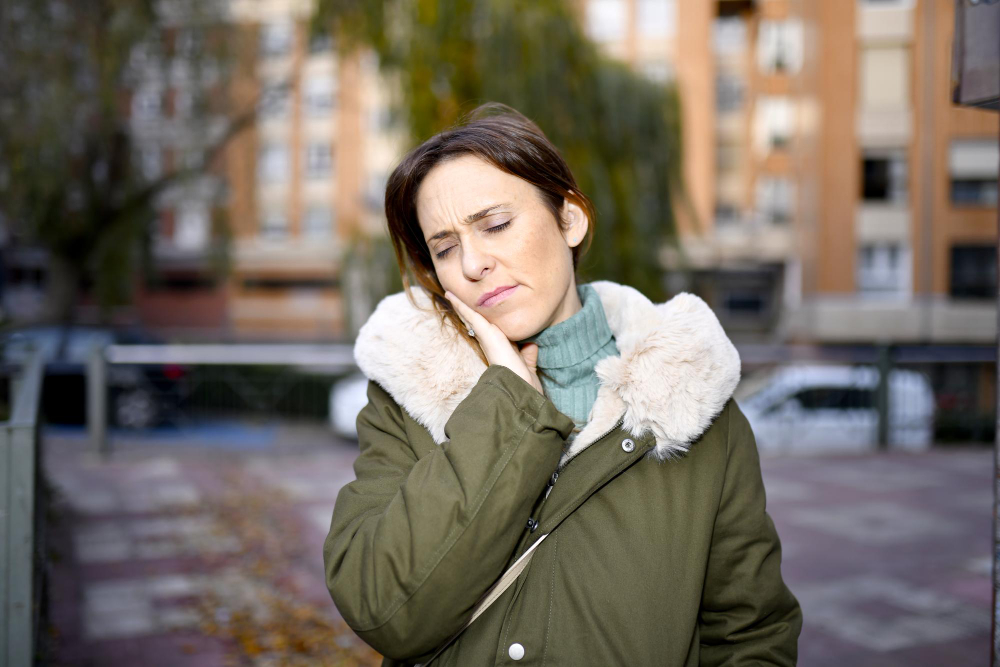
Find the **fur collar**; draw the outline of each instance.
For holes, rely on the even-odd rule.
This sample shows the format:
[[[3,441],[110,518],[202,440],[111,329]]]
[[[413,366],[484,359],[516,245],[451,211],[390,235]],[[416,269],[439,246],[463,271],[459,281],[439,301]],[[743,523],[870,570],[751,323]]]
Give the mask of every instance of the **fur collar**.
[[[595,367],[601,384],[588,421],[561,458],[560,467],[623,420],[623,428],[636,438],[650,432],[655,436],[654,456],[661,460],[685,453],[726,405],[740,378],[740,358],[708,304],[698,297],[684,291],[662,304],[654,304],[634,288],[607,281],[590,282],[599,295],[621,356],[602,359]],[[436,444],[446,442],[444,427],[455,408],[469,393],[486,367],[454,329],[443,327],[424,290],[415,287],[411,290],[420,308],[414,307],[403,291],[384,298],[358,334],[354,357],[365,376],[381,385],[407,413],[428,429]]]

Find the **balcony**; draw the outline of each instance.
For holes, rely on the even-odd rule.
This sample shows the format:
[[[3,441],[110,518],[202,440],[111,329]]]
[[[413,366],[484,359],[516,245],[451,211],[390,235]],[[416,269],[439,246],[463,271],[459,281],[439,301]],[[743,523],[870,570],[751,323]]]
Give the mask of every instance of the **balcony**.
[[[867,298],[853,295],[814,297],[786,312],[786,330],[789,338],[832,343],[868,342],[992,343],[996,340],[996,304],[990,300],[959,300],[937,295],[928,300],[910,298],[890,299]]]

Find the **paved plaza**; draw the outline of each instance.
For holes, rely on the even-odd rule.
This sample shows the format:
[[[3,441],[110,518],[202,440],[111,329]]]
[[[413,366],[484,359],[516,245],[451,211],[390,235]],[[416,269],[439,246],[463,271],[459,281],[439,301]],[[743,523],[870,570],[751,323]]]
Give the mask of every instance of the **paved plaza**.
[[[209,446],[196,440],[113,437],[114,453],[104,461],[90,454],[83,431],[44,430],[44,464],[53,497],[48,543],[50,554],[48,664],[89,666],[268,665],[379,665],[379,659],[339,620],[324,585],[321,551],[337,489],[352,478],[356,444],[339,442],[321,427],[277,426],[251,448]],[[783,542],[783,574],[804,608],[805,625],[800,642],[801,666],[903,667],[988,664],[991,595],[990,562],[992,451],[986,448],[941,448],[925,454],[766,458],[762,461],[770,511]]]

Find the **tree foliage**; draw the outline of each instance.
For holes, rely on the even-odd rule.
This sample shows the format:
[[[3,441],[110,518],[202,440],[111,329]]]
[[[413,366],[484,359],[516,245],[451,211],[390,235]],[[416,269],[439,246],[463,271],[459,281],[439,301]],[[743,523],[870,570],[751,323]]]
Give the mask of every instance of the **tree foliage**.
[[[226,141],[248,123],[253,114],[232,112],[220,90],[227,74],[233,31],[217,3],[140,0],[6,0],[0,8],[0,221],[28,244],[38,244],[50,252],[50,318],[71,321],[82,283],[91,283],[102,310],[128,300],[139,260],[149,251],[150,228],[158,198],[191,184],[208,171]],[[186,89],[190,105],[184,118],[151,119],[144,131],[132,113],[134,96],[145,85],[156,85],[162,91]],[[140,168],[139,138],[151,140],[174,158],[155,173]]]
[[[680,114],[676,88],[654,82],[601,54],[582,32],[578,18],[563,0],[319,0],[313,26],[334,26],[342,50],[367,45],[378,54],[382,71],[400,85],[400,111],[415,142],[447,127],[481,101],[505,102],[536,121],[567,158],[582,190],[592,198],[598,213],[593,247],[579,266],[581,279],[611,279],[630,284],[656,300],[664,297],[660,253],[665,244],[677,245],[673,202],[682,196]]]

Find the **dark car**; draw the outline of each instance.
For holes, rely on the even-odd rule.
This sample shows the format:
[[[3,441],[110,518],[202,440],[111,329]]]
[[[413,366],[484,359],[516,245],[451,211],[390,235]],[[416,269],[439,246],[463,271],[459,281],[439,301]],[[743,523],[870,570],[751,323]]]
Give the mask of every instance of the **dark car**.
[[[142,330],[86,326],[37,326],[3,332],[0,336],[3,362],[22,363],[32,348],[41,350],[45,364],[45,377],[42,394],[42,415],[45,422],[60,424],[81,424],[86,422],[86,376],[88,359],[94,344],[103,347],[113,344],[157,344],[163,342]],[[186,368],[173,364],[121,365],[107,365],[106,373],[108,416],[109,424],[136,429],[151,427],[169,419],[179,405],[183,377],[188,373]]]

